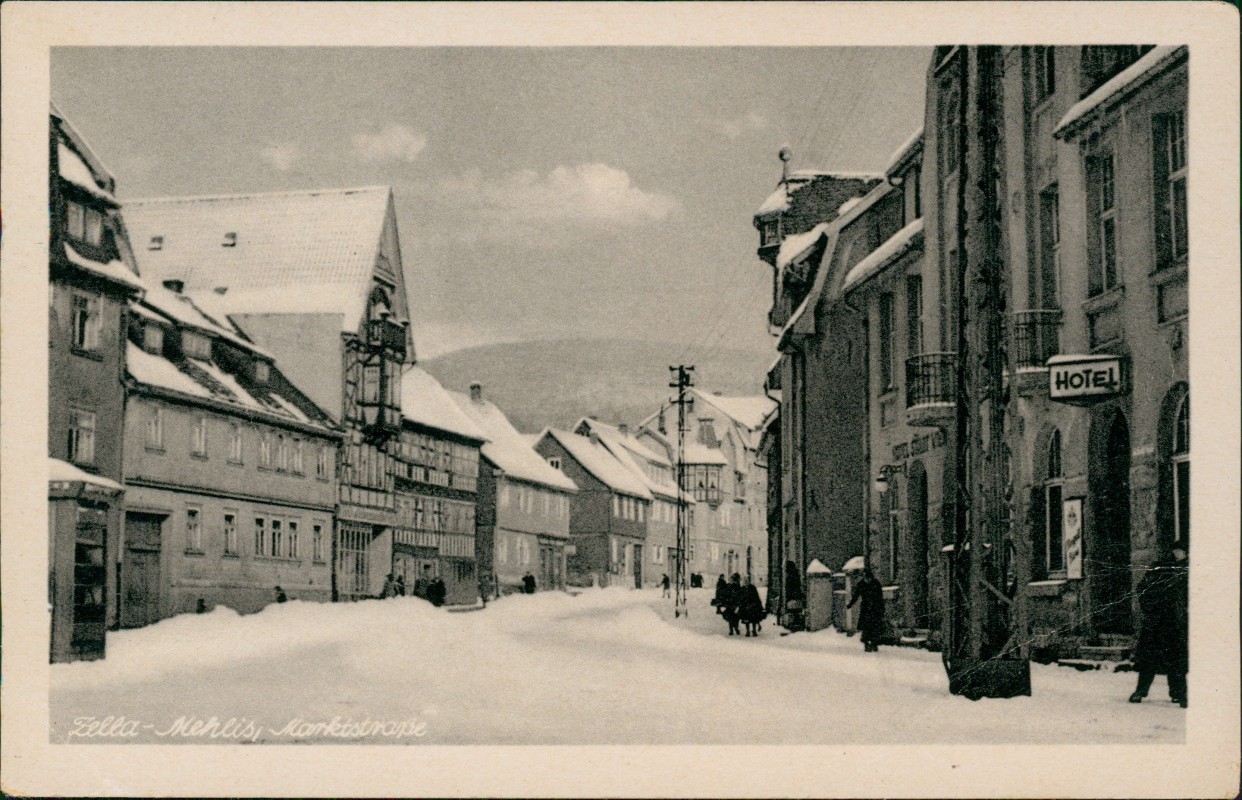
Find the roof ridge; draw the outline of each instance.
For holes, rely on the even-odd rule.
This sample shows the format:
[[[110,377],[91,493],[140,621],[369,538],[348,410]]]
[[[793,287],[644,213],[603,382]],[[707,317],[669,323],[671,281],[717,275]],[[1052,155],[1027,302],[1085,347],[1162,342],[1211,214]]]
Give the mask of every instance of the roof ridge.
[[[128,199],[124,201],[124,206],[143,204],[201,201],[228,200],[256,198],[307,196],[322,194],[343,194],[384,191],[392,192],[392,185],[371,185],[355,187],[332,187],[328,188],[258,192],[227,193],[194,195],[170,195]]]

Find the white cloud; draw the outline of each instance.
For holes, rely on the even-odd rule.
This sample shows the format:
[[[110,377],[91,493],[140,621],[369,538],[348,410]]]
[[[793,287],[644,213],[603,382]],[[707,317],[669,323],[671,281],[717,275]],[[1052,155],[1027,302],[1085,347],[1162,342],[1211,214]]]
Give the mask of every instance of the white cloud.
[[[426,138],[409,127],[397,124],[390,124],[377,133],[355,133],[351,138],[355,156],[364,162],[395,161],[413,162],[427,145]]]
[[[299,146],[293,143],[286,143],[282,144],[271,144],[259,152],[261,160],[279,172],[286,172],[292,169],[297,161],[301,158],[301,152]]]
[[[676,198],[660,192],[646,191],[633,185],[627,172],[601,163],[557,167],[544,176],[530,169],[492,176],[475,169],[462,176],[441,181],[441,201],[456,206],[463,206],[468,218],[476,220],[479,225],[461,232],[469,238],[502,238],[517,237],[545,241],[545,237],[567,226],[588,227],[630,226],[663,221],[677,214],[682,206]]]
[[[755,111],[751,111],[739,117],[731,119],[715,119],[708,124],[718,132],[730,140],[735,140],[745,133],[767,130],[770,126],[770,122],[764,114]]]

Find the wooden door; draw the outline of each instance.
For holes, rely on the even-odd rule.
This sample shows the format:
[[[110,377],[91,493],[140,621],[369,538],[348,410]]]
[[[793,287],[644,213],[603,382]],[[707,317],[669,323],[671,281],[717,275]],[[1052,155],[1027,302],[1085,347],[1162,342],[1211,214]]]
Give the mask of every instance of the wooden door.
[[[164,517],[154,515],[130,513],[126,515],[126,544],[121,573],[122,591],[121,626],[126,627],[140,627],[157,621],[160,617],[159,601],[160,591],[161,532]]]

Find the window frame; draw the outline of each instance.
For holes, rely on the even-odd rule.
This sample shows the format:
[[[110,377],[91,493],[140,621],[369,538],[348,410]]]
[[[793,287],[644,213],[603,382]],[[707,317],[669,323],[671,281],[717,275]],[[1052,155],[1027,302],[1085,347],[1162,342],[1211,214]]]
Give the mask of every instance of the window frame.
[[[1113,291],[1121,286],[1120,261],[1118,250],[1118,214],[1116,184],[1116,154],[1110,149],[1097,152],[1087,159],[1087,185],[1089,201],[1089,229],[1092,233],[1089,238],[1090,262],[1088,287],[1089,295],[1093,297]]]
[[[1044,503],[1044,575],[1064,574],[1067,568],[1065,554],[1063,519],[1064,496],[1063,440],[1059,429],[1053,431],[1049,436],[1044,478],[1041,489]],[[1057,557],[1054,559],[1054,543]]]
[[[1183,487],[1189,500],[1191,447],[1190,436],[1190,413],[1189,394],[1185,394],[1180,400],[1173,416],[1173,444],[1170,456],[1172,479],[1173,521],[1173,546],[1185,548],[1189,545],[1190,531],[1190,508],[1185,507],[1181,496]],[[1183,511],[1186,517],[1183,522]]]
[[[191,429],[191,455],[197,458],[208,458],[208,435],[207,426],[208,420],[207,415],[201,414],[196,417]]]
[[[102,337],[102,299],[100,295],[77,289],[73,289],[71,295],[70,332],[72,349],[78,352],[95,353],[100,349]]]
[[[239,556],[239,540],[237,526],[237,512],[233,510],[225,510],[222,515],[222,527],[223,555],[232,557]]]
[[[144,431],[144,449],[163,452],[165,448],[164,437],[164,410],[162,406],[154,405],[149,407],[149,413]]]
[[[1049,46],[1038,46],[1034,48],[1034,94],[1036,105],[1039,105],[1056,93],[1056,60],[1055,47]]]
[[[70,407],[70,419],[67,436],[67,453],[69,461],[76,464],[92,465],[96,463],[96,448],[98,425],[98,418],[96,412],[74,407]]]
[[[185,554],[203,554],[202,518],[202,509],[196,506],[190,506],[185,509]]]

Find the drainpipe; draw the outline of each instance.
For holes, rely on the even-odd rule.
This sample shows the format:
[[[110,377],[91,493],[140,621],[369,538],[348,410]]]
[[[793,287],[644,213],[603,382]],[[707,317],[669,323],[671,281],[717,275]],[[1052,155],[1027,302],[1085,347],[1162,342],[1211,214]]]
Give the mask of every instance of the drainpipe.
[[[844,294],[841,301],[851,311],[860,316],[863,333],[862,355],[866,376],[864,383],[864,411],[866,419],[863,438],[864,462],[866,469],[863,494],[864,505],[863,526],[863,552],[865,566],[870,567],[871,542],[870,538],[871,528],[871,509],[872,505],[871,488],[871,451],[870,447],[871,419],[871,409],[870,394],[871,382],[869,358],[870,347],[868,319],[865,312],[853,305]]]

